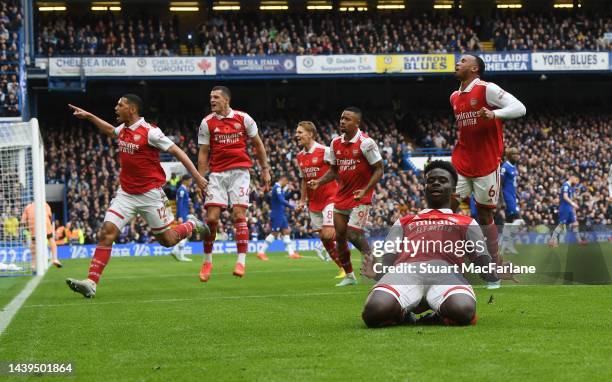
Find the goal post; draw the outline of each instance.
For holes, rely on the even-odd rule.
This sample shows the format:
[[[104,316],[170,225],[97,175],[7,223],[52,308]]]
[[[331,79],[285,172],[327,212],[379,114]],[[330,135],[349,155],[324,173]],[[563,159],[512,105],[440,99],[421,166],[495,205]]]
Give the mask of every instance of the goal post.
[[[43,275],[48,267],[48,260],[45,202],[44,149],[37,119],[33,118],[28,122],[0,119],[0,276],[27,275],[35,274]],[[33,213],[24,214],[25,209],[33,202]],[[32,251],[36,252],[34,257]]]

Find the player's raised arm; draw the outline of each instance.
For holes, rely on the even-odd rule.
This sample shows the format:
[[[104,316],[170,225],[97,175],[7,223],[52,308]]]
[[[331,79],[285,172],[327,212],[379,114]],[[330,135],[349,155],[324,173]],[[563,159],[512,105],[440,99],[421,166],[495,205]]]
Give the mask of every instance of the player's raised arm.
[[[526,114],[526,108],[523,103],[511,94],[505,91],[500,87],[493,83],[488,83],[486,87],[486,101],[488,104],[500,108],[492,111],[485,108],[480,110],[480,116],[489,119],[497,118],[500,119],[514,119],[522,117]]]
[[[109,123],[105,121],[93,114],[83,109],[68,103],[69,108],[73,111],[73,115],[77,118],[87,120],[92,123],[103,133],[109,136],[115,137],[115,127]]]

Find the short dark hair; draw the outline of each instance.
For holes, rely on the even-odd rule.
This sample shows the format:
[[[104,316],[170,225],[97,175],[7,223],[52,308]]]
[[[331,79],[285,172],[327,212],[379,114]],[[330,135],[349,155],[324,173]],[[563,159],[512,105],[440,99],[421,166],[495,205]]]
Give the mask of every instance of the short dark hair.
[[[358,108],[353,106],[349,106],[344,109],[344,111],[349,111],[354,113],[358,115],[361,120],[362,117],[362,113],[361,109]]]
[[[483,76],[485,72],[485,63],[481,57],[476,55],[474,56],[478,67],[478,74],[481,76]]]
[[[187,174],[184,174],[181,178],[181,182],[183,182],[187,180],[191,179],[191,175]]]
[[[458,175],[453,165],[449,161],[439,160],[435,160],[428,163],[425,167],[423,171],[425,178],[429,172],[435,169],[442,169],[447,171],[450,173],[454,183],[456,185],[458,181]]]
[[[228,87],[222,86],[214,86],[212,89],[212,91],[220,91],[229,99],[231,99],[231,92]]]
[[[129,104],[135,106],[138,112],[141,113],[143,110],[144,103],[142,99],[137,95],[135,94],[129,93],[124,95],[123,94],[122,98],[126,99]]]

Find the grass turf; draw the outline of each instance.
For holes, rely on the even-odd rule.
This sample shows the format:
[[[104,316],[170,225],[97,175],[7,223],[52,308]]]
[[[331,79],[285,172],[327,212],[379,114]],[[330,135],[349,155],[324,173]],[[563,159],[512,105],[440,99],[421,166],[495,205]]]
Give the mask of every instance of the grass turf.
[[[212,279],[204,285],[196,278],[202,256],[194,256],[194,263],[178,263],[167,257],[114,258],[107,268],[95,298],[90,301],[70,291],[64,282],[64,277],[85,277],[89,260],[66,260],[64,269],[51,269],[0,338],[0,361],[74,362],[75,380],[110,381],[264,380],[269,381],[303,380],[474,381],[573,381],[577,380],[608,381],[612,372],[612,306],[609,302],[612,286],[557,285],[505,287],[491,292],[477,286],[479,323],[472,327],[401,327],[373,330],[366,329],[359,318],[370,284],[365,280],[355,287],[334,288],[335,265],[311,257],[292,261],[279,254],[271,254],[269,262],[261,262],[249,254],[245,279],[237,279],[231,275],[235,256],[216,256]],[[5,290],[10,279],[0,279],[0,292]],[[495,303],[487,304],[492,294]],[[19,382],[29,378],[15,377]]]
[[[23,288],[27,282],[31,280],[31,276],[11,276],[7,277],[0,277],[0,310],[8,304]]]

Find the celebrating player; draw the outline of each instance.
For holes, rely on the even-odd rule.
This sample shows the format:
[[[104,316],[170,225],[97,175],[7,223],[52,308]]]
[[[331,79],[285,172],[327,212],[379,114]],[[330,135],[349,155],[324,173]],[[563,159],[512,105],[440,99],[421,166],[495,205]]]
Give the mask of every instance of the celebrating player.
[[[249,170],[253,165],[247,149],[247,139],[253,144],[260,165],[264,191],[268,190],[271,177],[265,149],[254,120],[246,113],[230,108],[231,91],[225,86],[215,86],[210,93],[210,102],[212,113],[203,119],[199,128],[198,141],[200,146],[198,158],[198,169],[202,175],[206,174],[210,167],[208,196],[205,205],[207,212],[207,222],[210,234],[204,236],[204,247],[205,257],[199,276],[202,282],[208,281],[212,270],[212,251],[221,211],[231,205],[234,224],[238,256],[233,275],[243,277],[244,273],[249,234],[246,218],[246,210],[249,205],[249,193],[250,177]]]
[[[505,207],[505,222],[502,234],[500,253],[502,256],[506,250],[512,254],[517,254],[514,242],[516,234],[519,228],[525,222],[520,217],[517,196],[517,181],[518,175],[517,164],[519,156],[519,152],[517,148],[511,147],[506,150],[507,159],[503,164],[500,171],[502,194]]]
[[[368,254],[362,264],[362,274],[367,277],[379,280],[370,293],[366,301],[362,317],[368,327],[379,327],[405,323],[411,323],[415,321],[414,313],[420,313],[430,309],[435,313],[422,317],[421,323],[442,323],[452,325],[466,325],[476,323],[476,298],[473,289],[460,272],[456,272],[448,266],[456,265],[461,266],[464,260],[456,250],[447,252],[441,248],[427,250],[428,244],[442,241],[455,243],[452,248],[465,249],[470,261],[479,266],[489,265],[492,260],[487,251],[481,229],[472,217],[452,213],[450,209],[451,199],[458,177],[450,162],[437,160],[429,163],[424,169],[425,179],[425,198],[429,208],[422,211],[415,215],[408,215],[401,218],[395,223],[386,242],[396,243],[396,238],[413,243],[420,242],[418,248],[399,248],[383,256],[383,263],[376,267],[374,257]],[[385,273],[380,265],[391,266],[401,270],[403,265],[411,265],[415,271]],[[494,273],[480,273],[482,278],[491,282],[498,281],[498,276]],[[430,271],[425,266],[437,269],[450,269],[445,272]],[[513,274],[499,275],[506,279],[514,280]]]
[[[298,170],[301,178],[301,196],[296,209],[298,212],[304,209],[307,204],[313,230],[318,231],[322,243],[329,255],[339,267],[344,279],[345,273],[336,251],[335,235],[333,215],[334,200],[338,187],[338,183],[334,180],[324,185],[319,186],[316,191],[308,187],[308,181],[319,179],[330,170],[329,155],[330,148],[315,141],[316,127],[312,121],[302,121],[297,124],[296,137],[303,149],[297,155]]]
[[[176,198],[175,196],[176,203],[177,219],[179,224],[187,221],[188,219],[190,204],[189,188],[192,181],[191,175],[186,174],[181,177],[180,185],[176,191]],[[185,251],[185,245],[187,241],[186,237],[173,247],[171,254],[177,261],[184,262],[190,262],[193,260],[186,257],[184,253]]]
[[[561,188],[559,207],[559,219],[558,224],[552,233],[549,242],[549,246],[554,247],[558,247],[559,238],[564,226],[575,234],[577,240],[583,245],[587,243],[586,240],[582,239],[579,232],[579,225],[577,220],[575,211],[578,207],[578,205],[573,199],[576,185],[579,183],[579,177],[575,174],[571,174],[568,181],[564,182]]]
[[[268,261],[266,254],[267,249],[277,238],[280,232],[282,234],[282,239],[289,258],[294,259],[298,259],[302,257],[296,253],[295,246],[290,237],[290,231],[285,210],[286,208],[295,209],[286,199],[285,193],[289,181],[287,175],[282,175],[272,188],[271,193],[271,209],[270,213],[271,227],[271,232],[266,238],[262,248],[259,252],[257,256],[260,260]]]
[[[334,226],[336,234],[336,246],[338,255],[346,274],[345,278],[337,286],[355,285],[357,281],[354,274],[350,257],[349,241],[364,255],[370,254],[370,247],[365,237],[364,232],[368,217],[375,185],[381,178],[383,174],[383,162],[376,143],[359,129],[362,118],[362,113],[360,109],[353,107],[348,107],[342,113],[340,120],[340,130],[342,134],[332,140],[329,153],[330,170],[320,178],[308,181],[308,186],[314,190],[323,185],[338,178],[339,188],[334,199]]]
[[[452,203],[452,210],[456,211],[460,201],[469,198],[472,193],[474,194],[480,224],[484,226],[483,230],[486,238],[489,252],[494,259],[498,260],[498,232],[493,219],[499,196],[499,176],[501,159],[503,152],[503,127],[502,120],[519,118],[526,114],[526,107],[511,94],[506,92],[497,85],[480,79],[485,71],[484,61],[479,57],[471,55],[463,55],[456,67],[455,77],[461,82],[460,88],[449,97],[459,131],[458,139],[452,154],[452,163],[458,173],[458,181],[456,189],[456,197]]]
[[[161,187],[166,183],[166,177],[160,163],[160,151],[166,151],[180,161],[194,178],[201,193],[206,191],[207,182],[199,173],[186,154],[164,135],[160,129],[148,123],[140,115],[143,108],[141,98],[133,94],[126,94],[119,99],[115,109],[117,120],[122,124],[116,127],[79,107],[69,105],[75,117],[87,120],[95,125],[103,133],[118,140],[121,168],[119,176],[120,186],[106,213],[103,224],[98,236],[98,242],[89,269],[88,278],[84,280],[66,279],[67,284],[70,288],[88,298],[95,297],[96,287],[103,271],[110,259],[113,242],[118,239],[122,228],[138,214],[146,220],[157,240],[163,247],[171,247],[190,235],[194,229],[206,233],[207,227],[192,215],[187,217],[187,221],[170,229],[174,221],[172,211],[167,207],[168,199]]]
[[[35,217],[34,202],[28,204],[24,210],[21,218],[21,222],[29,227],[31,238],[30,248],[32,260],[32,268],[36,270],[36,256],[35,233]],[[58,260],[57,251],[57,246],[51,222],[52,214],[49,204],[45,202],[45,218],[46,236],[50,246],[52,258],[52,264],[58,268],[62,267],[62,263]]]

